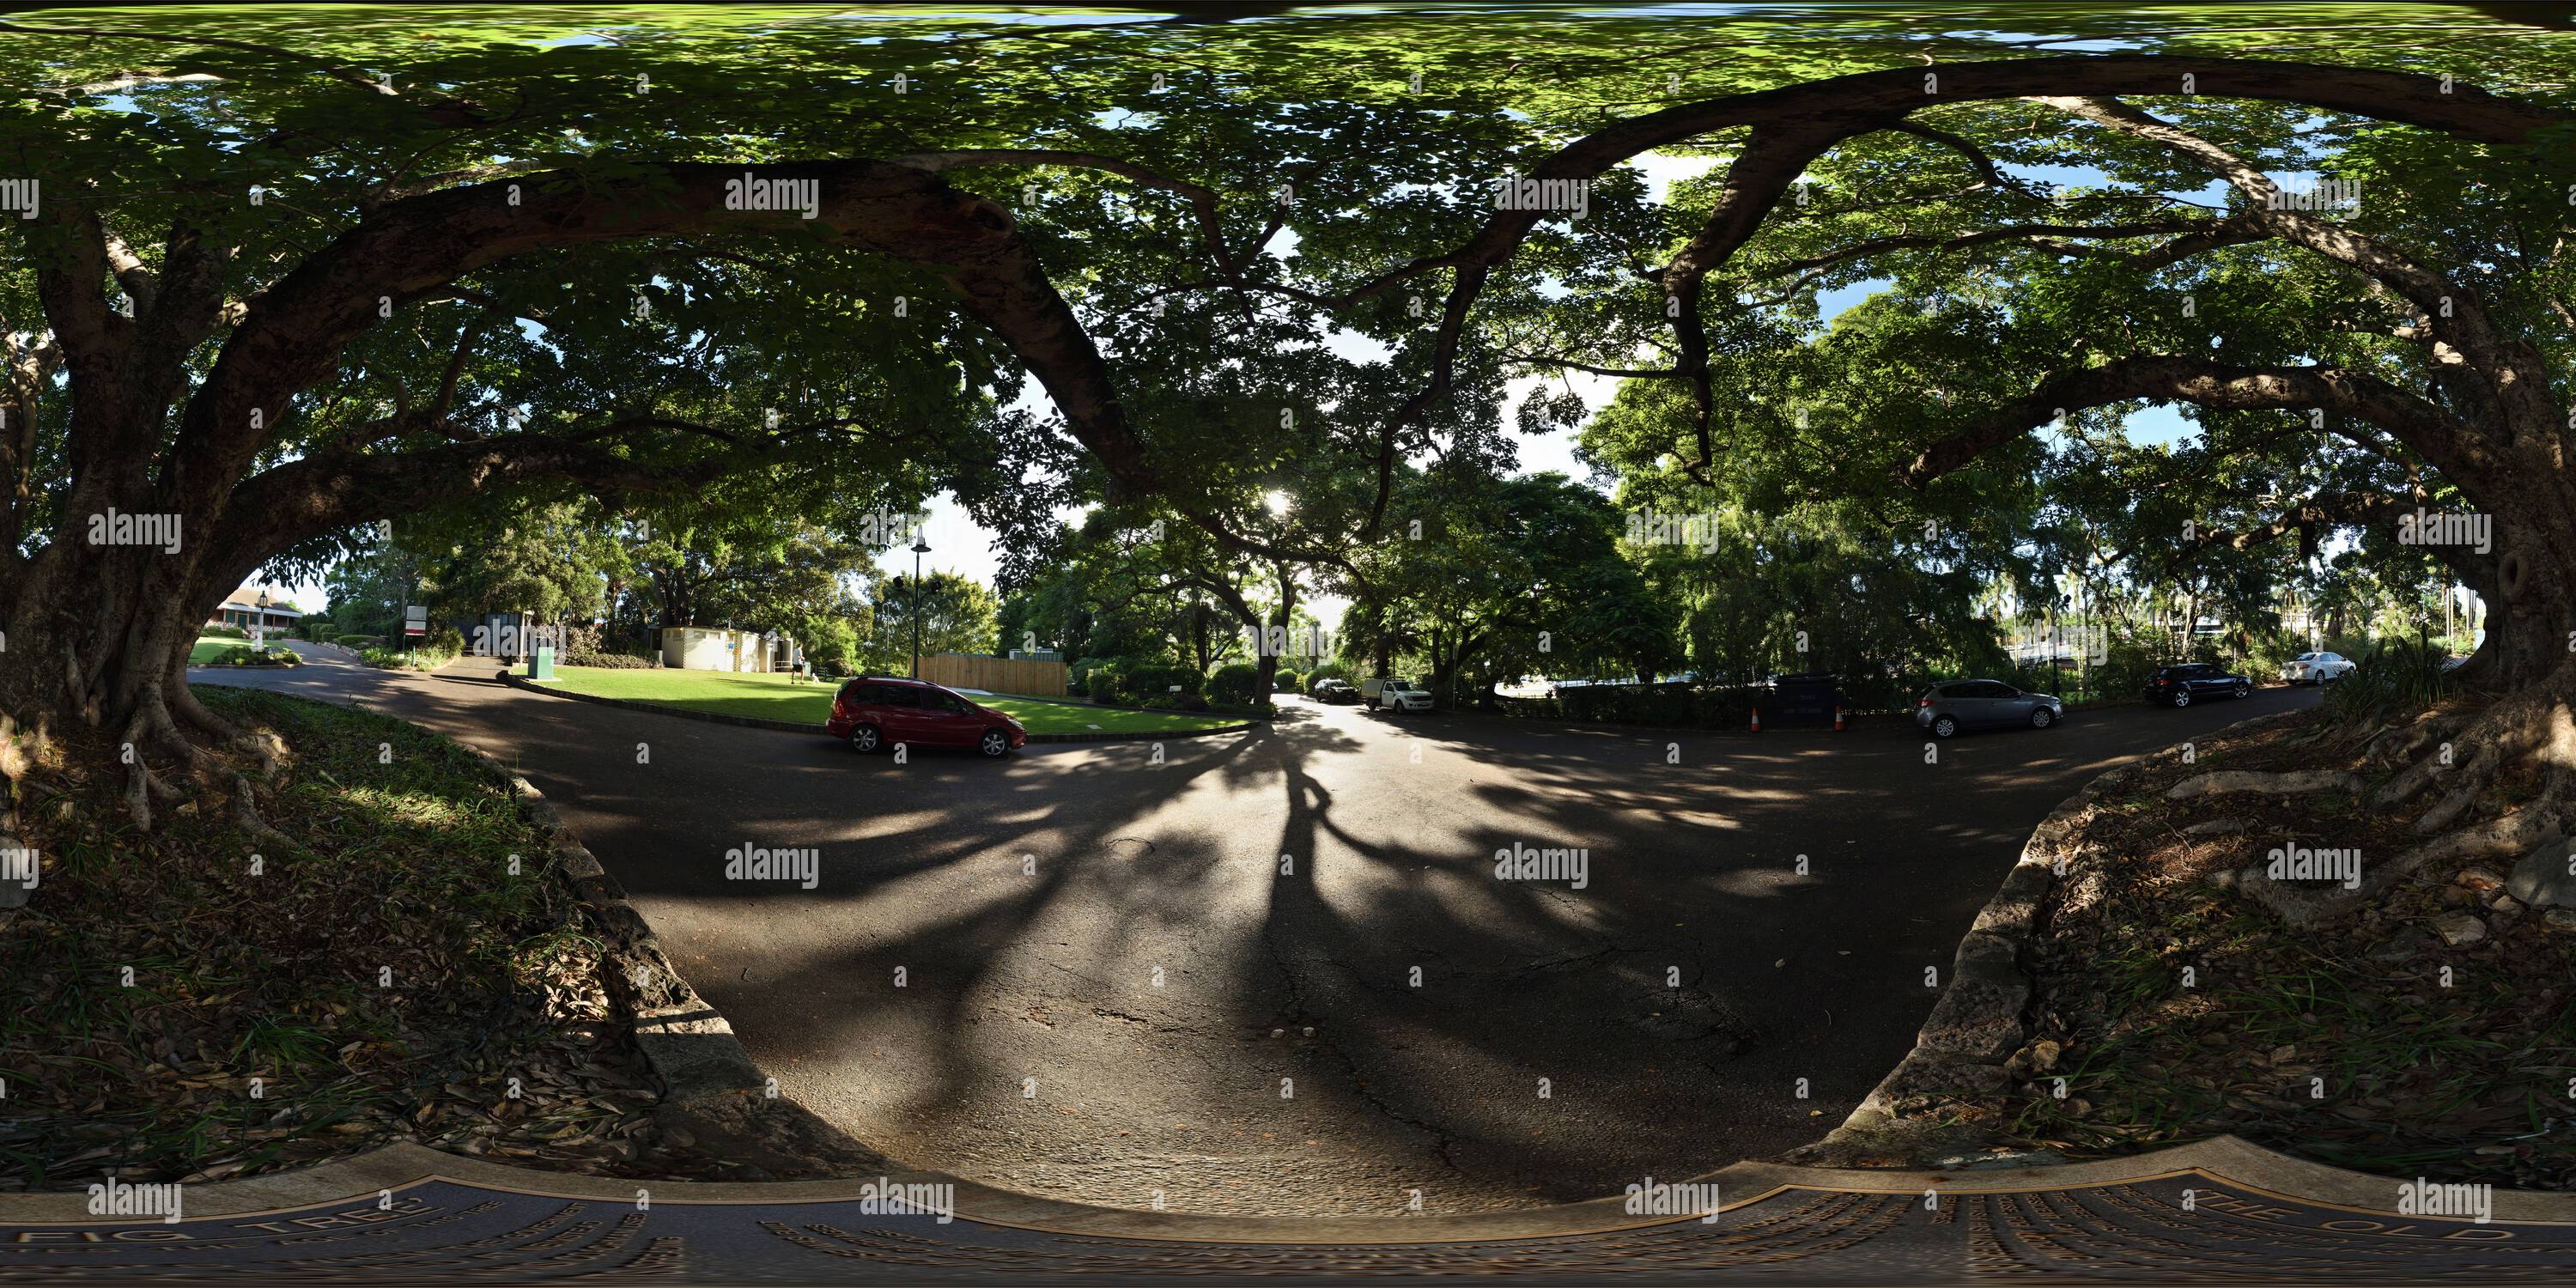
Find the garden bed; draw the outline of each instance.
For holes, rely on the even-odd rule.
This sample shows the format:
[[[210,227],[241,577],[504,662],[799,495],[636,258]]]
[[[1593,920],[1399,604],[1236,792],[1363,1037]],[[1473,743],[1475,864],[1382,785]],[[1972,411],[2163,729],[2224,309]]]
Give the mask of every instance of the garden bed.
[[[2365,794],[2381,778],[2319,710],[2262,720],[2197,742],[2191,762],[2168,750],[2071,817],[2072,861],[2041,903],[2038,933],[2019,963],[2032,979],[2025,1044],[2004,1067],[2003,1087],[1917,1097],[1902,1116],[1972,1130],[2016,1150],[2044,1150],[2075,1158],[2133,1151],[2224,1134],[2329,1164],[2383,1173],[2559,1190],[2576,1184],[2576,910],[2527,907],[2503,892],[2513,859],[2437,859],[2371,899],[2356,915],[2293,928],[2247,890],[2277,848],[2357,850],[2362,863],[2392,860],[2419,844],[2411,815],[2369,809]],[[2224,793],[2168,799],[2174,784],[2214,770],[2291,771],[2357,771],[2362,791]],[[2537,765],[2499,779],[2492,796],[2506,805],[2536,789]]]
[[[209,685],[193,692],[223,718],[278,733],[293,754],[263,794],[263,812],[299,844],[260,845],[192,801],[160,813],[151,835],[135,833],[114,766],[63,765],[21,804],[22,840],[45,856],[40,883],[0,936],[0,978],[11,980],[12,1004],[0,1018],[0,1190],[76,1188],[114,1172],[125,1181],[209,1181],[345,1157],[397,1140],[561,1170],[636,1177],[758,1178],[656,1124],[660,1088],[603,987],[603,933],[555,865],[556,850],[471,752],[401,721],[283,695]]]

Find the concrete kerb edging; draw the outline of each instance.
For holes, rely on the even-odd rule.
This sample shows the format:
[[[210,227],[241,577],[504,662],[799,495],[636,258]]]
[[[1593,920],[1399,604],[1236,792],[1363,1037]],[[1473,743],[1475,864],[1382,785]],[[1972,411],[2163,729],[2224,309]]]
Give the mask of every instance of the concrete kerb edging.
[[[2229,1136],[2114,1159],[1985,1170],[1820,1168],[1762,1161],[1740,1162],[1695,1180],[1718,1185],[1721,1211],[1737,1210],[1789,1189],[1916,1195],[1931,1189],[1945,1195],[2073,1190],[2194,1173],[2242,1189],[2374,1214],[2396,1214],[2399,1182],[2279,1154]],[[1101,1207],[1002,1190],[932,1172],[890,1167],[885,1172],[901,1182],[953,1183],[958,1220],[1097,1238],[1257,1244],[1403,1244],[1569,1236],[1674,1224],[1699,1218],[1630,1215],[1619,1197],[1522,1210],[1399,1217],[1239,1217]],[[358,1199],[437,1178],[502,1191],[631,1204],[638,1180],[543,1171],[401,1143],[328,1164],[189,1187],[188,1212],[199,1219],[248,1216]],[[825,1202],[855,1199],[865,1178],[792,1182],[646,1181],[656,1205]],[[134,1219],[92,1216],[84,1192],[0,1195],[0,1224],[131,1225]],[[2510,1222],[2576,1224],[2576,1194],[2498,1190],[2493,1194],[2493,1218]],[[2467,1227],[2468,1218],[2409,1217],[2426,1225]]]
[[[467,746],[547,839],[562,870],[603,934],[607,996],[629,1027],[637,1049],[664,1087],[655,1117],[667,1128],[682,1127],[711,1148],[757,1166],[806,1164],[805,1158],[781,1154],[766,1142],[781,1135],[774,1120],[765,1133],[752,1130],[754,1116],[784,1113],[795,1119],[787,1133],[825,1140],[841,1152],[860,1147],[780,1096],[774,1083],[746,1053],[724,1016],[698,994],[668,957],[646,919],[533,783],[481,750]]]
[[[505,671],[496,677],[511,687],[560,698],[713,723],[824,736],[826,726],[816,723],[784,721],[700,711],[626,699],[619,699],[552,688],[529,681],[526,677]],[[1251,721],[1202,729],[1160,731],[1028,734],[1029,743],[1059,743],[1157,741],[1234,733],[1266,727],[1267,722]]]
[[[2040,929],[2040,912],[2058,877],[2061,861],[2071,874],[2083,849],[2079,834],[2087,810],[2107,792],[2144,775],[2148,765],[2184,745],[2177,743],[2099,774],[2053,809],[2033,831],[2013,868],[1962,939],[1951,963],[1950,984],[1919,1031],[1915,1046],[1825,1140],[1784,1155],[1792,1162],[1827,1162],[1865,1155],[1891,1156],[1927,1166],[1972,1156],[1990,1140],[1905,1118],[1899,1106],[1909,1098],[1936,1092],[1996,1092],[2009,1084],[2006,1062],[2032,1039],[2028,1013],[2034,982],[2023,966]],[[2308,714],[2297,709],[2249,718],[2186,742],[2239,733]]]

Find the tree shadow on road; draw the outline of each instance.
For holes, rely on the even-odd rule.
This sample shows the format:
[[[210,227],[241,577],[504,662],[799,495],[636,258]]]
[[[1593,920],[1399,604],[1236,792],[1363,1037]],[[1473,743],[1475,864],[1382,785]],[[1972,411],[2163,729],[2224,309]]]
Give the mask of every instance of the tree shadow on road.
[[[1903,735],[1783,734],[1760,741],[1469,721],[1406,721],[1410,742],[1379,739],[1292,704],[1261,734],[1039,749],[997,764],[960,752],[864,758],[833,742],[537,697],[442,673],[438,686],[482,706],[474,731],[528,769],[640,903],[684,969],[795,1095],[898,1158],[1037,1184],[1060,1175],[1069,1196],[1135,1204],[1213,1167],[1239,1167],[1291,1189],[1357,1175],[1497,1204],[1597,1197],[1645,1176],[1678,1177],[1805,1142],[1832,1124],[1899,1058],[1938,992],[1924,988],[2036,819],[2100,757],[2053,745],[2036,758],[1999,738],[1950,744],[1938,769]],[[743,845],[811,846],[822,853],[816,888],[724,879],[723,851]],[[1588,883],[1496,879],[1493,852],[1523,845],[1589,851]],[[1414,750],[1464,776],[1438,779],[1407,780]]]

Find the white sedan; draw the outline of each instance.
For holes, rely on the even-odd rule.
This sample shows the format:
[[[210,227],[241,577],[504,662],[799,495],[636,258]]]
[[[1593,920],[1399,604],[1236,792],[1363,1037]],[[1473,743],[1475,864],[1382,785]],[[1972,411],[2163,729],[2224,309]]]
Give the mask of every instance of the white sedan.
[[[2282,665],[2279,678],[2285,683],[2319,685],[2344,678],[2355,669],[2356,664],[2338,654],[2330,652],[2312,652],[2303,654]]]

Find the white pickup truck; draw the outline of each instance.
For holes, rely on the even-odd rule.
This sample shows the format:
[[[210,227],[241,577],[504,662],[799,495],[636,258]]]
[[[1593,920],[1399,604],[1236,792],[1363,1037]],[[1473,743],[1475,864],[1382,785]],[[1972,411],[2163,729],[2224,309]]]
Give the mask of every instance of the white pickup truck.
[[[1399,713],[1413,711],[1430,711],[1433,706],[1432,695],[1411,680],[1391,678],[1381,682],[1372,703],[1378,708]]]

